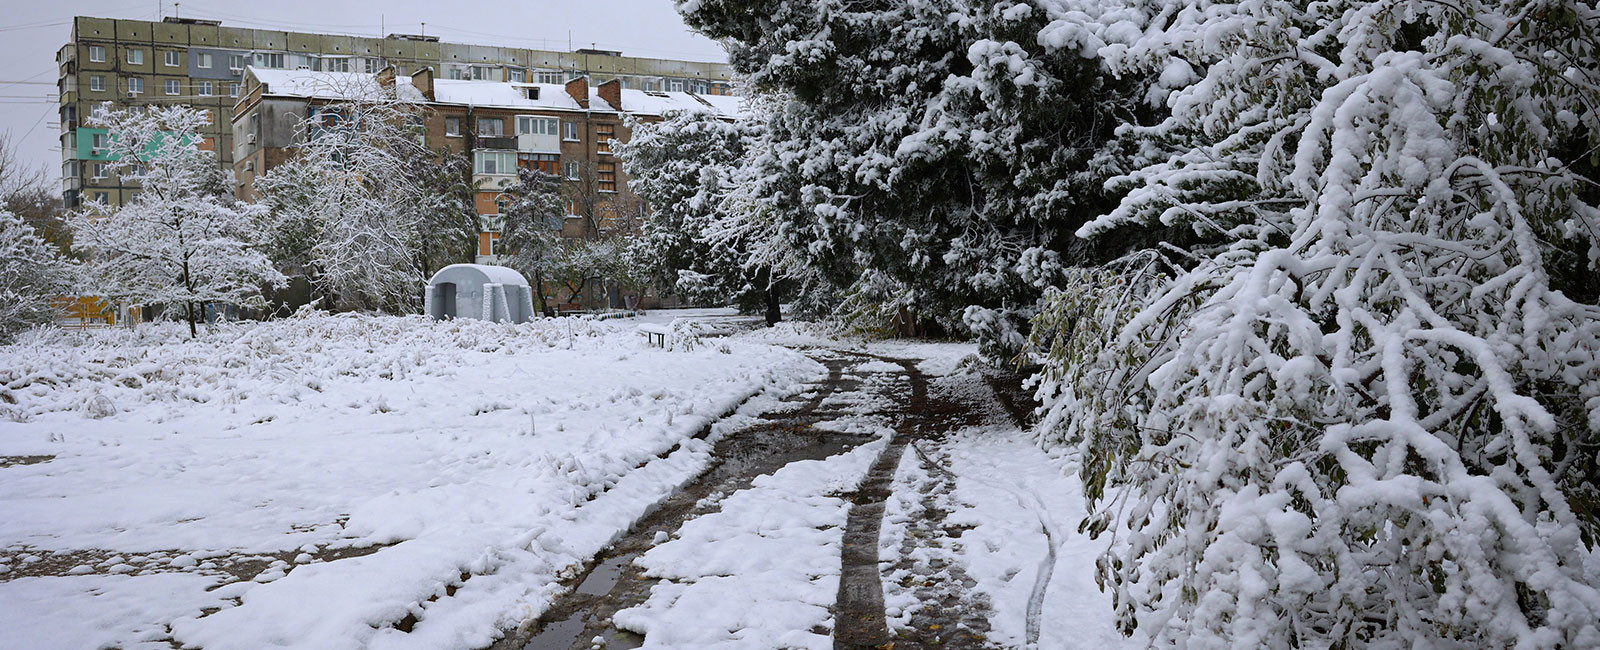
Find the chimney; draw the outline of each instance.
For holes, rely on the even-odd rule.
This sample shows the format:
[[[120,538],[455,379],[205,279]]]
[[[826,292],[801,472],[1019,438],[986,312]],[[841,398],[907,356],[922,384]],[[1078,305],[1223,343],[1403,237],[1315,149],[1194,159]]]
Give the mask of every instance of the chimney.
[[[601,83],[597,88],[597,92],[598,96],[609,104],[611,108],[619,112],[622,112],[621,83],[619,79],[614,79]]]
[[[434,73],[432,67],[424,67],[412,74],[412,85],[417,88],[425,98],[430,101],[436,101],[434,86]]]
[[[394,88],[396,74],[395,69],[391,64],[382,69],[375,75],[375,79],[381,87],[388,88]]]
[[[580,76],[566,82],[565,87],[566,92],[582,107],[586,109],[589,108],[589,93],[587,76]]]

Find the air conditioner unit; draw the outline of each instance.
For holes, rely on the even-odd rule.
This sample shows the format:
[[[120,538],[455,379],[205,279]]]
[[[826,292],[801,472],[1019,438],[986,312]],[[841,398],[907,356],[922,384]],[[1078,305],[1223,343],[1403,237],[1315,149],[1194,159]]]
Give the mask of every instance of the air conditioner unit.
[[[257,135],[253,133],[246,136],[246,144],[255,144],[257,141]]]

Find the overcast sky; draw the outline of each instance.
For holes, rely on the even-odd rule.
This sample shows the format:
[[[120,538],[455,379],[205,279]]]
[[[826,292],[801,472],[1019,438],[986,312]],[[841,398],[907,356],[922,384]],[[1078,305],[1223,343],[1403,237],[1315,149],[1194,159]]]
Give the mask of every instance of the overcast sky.
[[[250,3],[220,0],[183,0],[177,9],[180,16],[221,20],[224,25],[297,31],[379,36],[391,32],[414,33],[421,31],[451,42],[566,50],[571,46],[621,50],[626,55],[706,61],[727,60],[718,44],[687,29],[668,0],[503,0],[495,3],[478,0],[391,0],[373,3],[320,0],[277,0]],[[48,164],[54,176],[60,174],[59,127],[57,120],[55,52],[70,39],[71,18],[78,15],[151,20],[174,13],[173,2],[101,0],[5,0],[0,17],[0,132],[9,132],[25,162],[35,165]]]

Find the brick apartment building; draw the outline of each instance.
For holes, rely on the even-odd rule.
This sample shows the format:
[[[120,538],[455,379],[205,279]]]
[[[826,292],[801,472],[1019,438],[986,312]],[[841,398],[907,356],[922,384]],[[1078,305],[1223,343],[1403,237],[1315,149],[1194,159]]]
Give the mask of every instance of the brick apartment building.
[[[254,180],[290,157],[308,134],[300,126],[327,104],[378,90],[379,84],[394,88],[396,96],[416,102],[426,145],[433,150],[465,155],[472,163],[480,230],[477,262],[496,262],[505,188],[514,185],[518,168],[540,169],[564,178],[569,214],[561,228],[565,237],[590,238],[608,233],[627,217],[643,215],[643,207],[627,188],[627,177],[610,149],[610,140],[627,141],[629,134],[624,115],[651,122],[672,109],[710,112],[733,120],[743,111],[740,97],[626,88],[617,78],[592,86],[585,76],[576,76],[562,84],[438,79],[428,67],[402,77],[387,69],[376,74],[258,69],[249,67],[243,75],[244,88],[232,109],[231,154],[240,199],[255,200]]]
[[[235,169],[232,109],[245,88],[245,69],[371,74],[390,66],[404,76],[428,67],[443,81],[469,80],[514,83],[562,84],[578,76],[595,85],[615,81],[621,88],[643,92],[684,91],[713,96],[730,94],[731,71],[725,64],[628,57],[617,51],[585,49],[569,52],[440,42],[437,37],[391,34],[382,38],[230,27],[213,20],[167,18],[160,22],[84,17],[74,19],[72,40],[58,51],[63,197],[70,208],[94,198],[118,206],[139,188],[112,175],[95,145],[105,131],[81,126],[96,107],[107,101],[118,107],[158,104],[186,104],[209,111],[213,119],[204,134],[206,147],[217,151],[222,166]]]

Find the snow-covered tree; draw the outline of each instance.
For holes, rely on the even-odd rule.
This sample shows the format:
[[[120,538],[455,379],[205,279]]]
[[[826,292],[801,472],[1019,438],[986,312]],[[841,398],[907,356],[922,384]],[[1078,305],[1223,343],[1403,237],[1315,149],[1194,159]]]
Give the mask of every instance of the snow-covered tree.
[[[559,177],[537,170],[523,168],[518,171],[518,182],[503,193],[511,199],[502,213],[503,229],[500,244],[509,265],[533,280],[541,312],[548,307],[544,303],[544,281],[556,277],[557,259],[562,255],[561,230],[567,211]]]
[[[857,312],[866,321],[898,318],[976,332],[995,349],[1019,349],[1027,320],[1043,287],[1059,279],[1062,267],[1115,256],[1086,246],[1071,234],[1084,220],[1109,206],[1101,182],[1113,171],[1092,163],[1119,123],[1145,111],[1146,76],[1114,77],[1076,48],[1057,46],[1039,35],[1054,15],[1069,10],[1054,3],[936,1],[861,3],[838,0],[698,0],[677,3],[688,24],[728,43],[732,63],[755,95],[766,139],[752,151],[748,214],[774,226],[768,228],[816,278],[804,278],[804,303]]]
[[[1047,433],[1080,444],[1084,481],[1097,507],[1084,529],[1115,536],[1099,572],[1126,631],[1138,627],[1163,647],[1481,647],[1570,648],[1600,646],[1600,576],[1586,560],[1600,532],[1600,310],[1595,279],[1600,268],[1600,177],[1588,153],[1600,146],[1600,12],[1587,3],[1468,0],[1328,3],[1260,0],[1236,4],[1174,2],[1160,7],[1159,21],[1130,3],[1124,41],[1106,40],[1107,14],[1061,14],[1039,36],[1089,50],[1120,74],[1203,75],[1170,97],[1171,118],[1153,127],[1124,129],[1133,171],[1114,180],[1121,204],[1078,231],[1098,241],[1157,225],[1181,225],[1220,245],[1129,258],[1053,295],[1034,336],[1046,354]]]
[[[422,107],[398,93],[390,75],[329,77],[317,94],[340,99],[315,105],[300,126],[302,142],[293,158],[271,170],[258,181],[258,187],[278,223],[278,250],[309,271],[313,284],[341,308],[410,309],[417,305],[420,284],[434,268],[467,258],[478,227],[462,163],[428,150],[421,137],[418,119]]]
[[[51,305],[53,300],[71,291],[72,267],[56,248],[45,241],[19,216],[0,207],[0,343],[29,327],[52,322],[58,310]]]
[[[86,286],[90,291],[126,305],[180,308],[193,336],[206,304],[253,306],[262,305],[261,290],[284,282],[263,250],[269,234],[261,210],[235,201],[231,193],[231,174],[220,168],[212,151],[201,150],[199,130],[208,122],[204,112],[183,106],[152,106],[133,110],[98,109],[87,123],[108,129],[107,153],[112,171],[140,188],[136,196],[118,208],[95,204],[71,218],[75,247],[87,253]]]
[[[630,255],[653,282],[671,286],[693,301],[711,304],[736,304],[745,312],[765,311],[770,325],[781,318],[779,311],[783,281],[750,250],[751,238],[739,234],[739,226],[751,224],[751,216],[733,208],[749,205],[735,197],[747,158],[748,143],[759,134],[752,123],[733,123],[705,111],[669,111],[660,122],[630,124],[632,139],[615,147],[630,178],[630,189],[651,208],[631,246]]]

